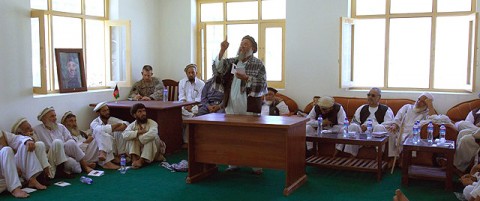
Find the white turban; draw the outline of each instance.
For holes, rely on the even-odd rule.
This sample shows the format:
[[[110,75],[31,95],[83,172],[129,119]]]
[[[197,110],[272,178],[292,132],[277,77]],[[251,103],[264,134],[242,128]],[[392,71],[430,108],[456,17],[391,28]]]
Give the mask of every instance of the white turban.
[[[61,123],[64,124],[64,122],[69,115],[73,115],[74,114],[70,111],[67,111],[63,116],[61,119]]]
[[[329,108],[333,106],[335,101],[334,98],[333,98],[329,96],[324,96],[326,97],[321,97],[318,102],[318,105],[321,107]]]
[[[102,107],[107,106],[107,102],[100,102],[100,104],[99,102],[93,110],[95,112],[99,111]]]
[[[48,107],[42,110],[42,111],[37,117],[38,120],[41,121],[44,115],[51,111],[52,111],[56,110],[52,107]]]
[[[425,92],[423,93],[419,96],[419,98],[423,96],[425,96],[427,98],[432,100],[433,102],[434,98],[433,95],[431,93]]]
[[[13,125],[11,129],[11,133],[17,134],[16,133],[16,132],[21,124],[28,121],[27,120],[26,118],[20,118],[20,119],[16,121],[14,125]]]

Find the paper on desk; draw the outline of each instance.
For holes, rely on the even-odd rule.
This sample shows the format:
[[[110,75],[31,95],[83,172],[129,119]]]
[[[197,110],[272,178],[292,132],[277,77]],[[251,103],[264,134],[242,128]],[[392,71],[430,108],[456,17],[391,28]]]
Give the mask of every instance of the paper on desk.
[[[96,177],[100,176],[103,176],[104,175],[104,171],[98,170],[93,170],[87,175],[90,176],[98,176]]]

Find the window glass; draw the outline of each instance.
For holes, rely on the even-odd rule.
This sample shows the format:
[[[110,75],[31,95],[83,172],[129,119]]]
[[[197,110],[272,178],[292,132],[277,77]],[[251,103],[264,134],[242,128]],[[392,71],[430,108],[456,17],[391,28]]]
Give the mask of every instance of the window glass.
[[[263,0],[262,3],[262,19],[285,19],[286,17],[286,0]]]
[[[101,17],[105,16],[105,9],[104,4],[105,6],[104,0],[84,0],[85,2],[85,13],[86,15],[101,16]]]
[[[265,54],[266,56],[264,63],[267,72],[267,80],[272,81],[282,81],[283,51],[282,53],[283,47],[283,38],[282,40],[283,35],[281,27],[272,27],[270,28],[266,28]]]
[[[438,12],[446,12],[465,11],[471,11],[472,7],[472,0],[437,0],[438,8]]]
[[[47,10],[48,8],[47,0],[30,0],[30,5],[32,9]]]
[[[81,13],[81,0],[52,0],[52,9],[56,11],[66,12],[71,13]]]
[[[207,56],[206,61],[207,65],[205,66],[206,70],[206,75],[207,79],[211,78],[213,74],[212,68],[213,60],[218,57],[218,54],[220,49],[220,45],[223,40],[224,31],[223,26],[224,25],[207,25],[206,28],[206,33],[207,41],[208,41],[206,45],[207,48],[206,53]],[[231,45],[229,49],[233,47]]]
[[[356,0],[356,15],[374,15],[385,14],[386,8],[386,0]]]
[[[391,19],[390,26],[390,36],[389,69],[388,83],[389,87],[425,88],[429,87],[430,55],[431,27],[431,18],[427,17],[422,18],[401,18]]]
[[[87,87],[96,87],[105,86],[106,82],[105,81],[105,47],[104,34],[104,22],[100,20],[86,20],[85,28],[86,34],[86,50],[85,68],[87,80]]]
[[[209,21],[223,21],[223,4],[221,3],[202,3],[201,5],[200,3],[201,9],[201,20],[202,22]]]
[[[391,0],[391,13],[419,13],[432,12],[432,6],[433,0]],[[416,6],[411,6],[414,5]]]
[[[258,18],[258,2],[254,1],[250,2],[235,2],[227,3],[227,20],[257,20]]]
[[[227,56],[230,57],[235,57],[237,54],[240,46],[241,40],[244,36],[249,35],[253,37],[256,41],[258,45],[258,25],[256,24],[236,24],[234,25],[228,25],[227,27],[227,31],[228,41],[230,44],[228,49],[227,50]],[[257,52],[253,55],[257,57]],[[219,43],[216,45],[220,45]]]

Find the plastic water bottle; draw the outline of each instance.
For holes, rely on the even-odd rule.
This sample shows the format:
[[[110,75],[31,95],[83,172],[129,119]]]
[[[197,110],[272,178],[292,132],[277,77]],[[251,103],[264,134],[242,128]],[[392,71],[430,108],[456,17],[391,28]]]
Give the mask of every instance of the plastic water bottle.
[[[91,178],[83,176],[81,176],[80,181],[83,183],[88,184],[92,184],[93,182],[93,180]]]
[[[368,119],[367,122],[367,128],[366,132],[367,134],[371,134],[373,130],[373,123],[371,119]]]
[[[443,123],[442,125],[441,123],[439,135],[440,139],[440,141],[439,139],[440,144],[444,144],[446,140],[445,138],[446,134],[446,128]]]
[[[419,132],[419,127],[417,122],[416,122],[413,127],[413,136],[412,140],[414,144],[416,144],[420,141]]]
[[[163,90],[163,102],[167,102],[168,100],[168,90],[169,89],[165,88]]]
[[[317,135],[321,135],[323,128],[323,119],[321,115],[319,115],[318,120],[318,122]]]
[[[348,132],[349,122],[347,116],[344,120],[343,131],[343,136],[344,138],[348,137]]]
[[[434,123],[430,122],[427,127],[427,140],[429,144],[432,144],[433,142],[433,133],[434,127],[433,129],[433,124]]]
[[[125,174],[127,170],[126,167],[126,160],[125,155],[122,154],[121,156],[120,165],[120,172],[121,174]]]

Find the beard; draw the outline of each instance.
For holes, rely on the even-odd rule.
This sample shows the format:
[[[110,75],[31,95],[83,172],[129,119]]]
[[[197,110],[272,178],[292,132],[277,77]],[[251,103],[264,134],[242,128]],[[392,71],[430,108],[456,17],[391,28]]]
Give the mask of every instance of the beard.
[[[244,53],[239,50],[237,53],[238,57],[238,60],[243,61],[243,59],[247,58],[253,55],[253,51],[251,48],[248,52]]]
[[[146,116],[141,117],[137,118],[136,117],[136,121],[140,124],[144,124],[147,123],[147,119]]]
[[[100,114],[100,118],[104,120],[108,120],[110,118],[110,114],[108,114],[104,115]]]
[[[414,108],[413,107],[414,112],[419,113],[420,113],[426,110],[428,108],[426,106],[420,107],[419,108],[416,104]]]
[[[75,128],[67,128],[70,132],[72,136],[79,136],[80,134],[80,132],[77,127],[73,127]]]
[[[46,127],[50,129],[51,130],[57,130],[58,128],[58,126],[56,122],[47,122],[45,123],[44,123]]]

